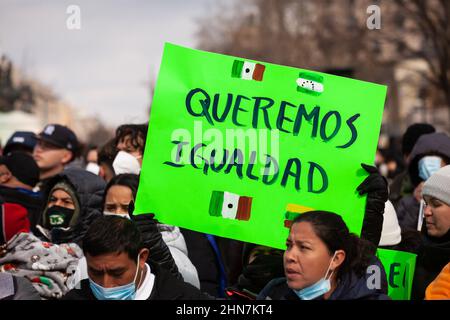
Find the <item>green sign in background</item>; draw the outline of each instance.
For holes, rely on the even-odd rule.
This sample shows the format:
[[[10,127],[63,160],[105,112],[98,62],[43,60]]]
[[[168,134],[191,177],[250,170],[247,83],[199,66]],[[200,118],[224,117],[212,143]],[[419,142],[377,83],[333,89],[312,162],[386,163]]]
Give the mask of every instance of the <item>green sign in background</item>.
[[[360,163],[373,164],[378,140],[386,91],[386,86],[301,69],[260,62],[265,68],[262,81],[248,80],[232,77],[233,61],[245,59],[190,49],[166,43],[154,95],[135,213],[154,213],[159,221],[193,230],[278,248],[284,248],[288,229],[283,226],[287,204],[294,204],[316,209],[332,211],[341,215],[352,232],[360,234],[366,198],[357,195],[356,188],[368,174],[360,168]],[[172,142],[174,130],[185,129],[192,133],[192,142],[181,151],[186,155],[200,137],[194,137],[194,127],[200,124],[204,133],[213,128],[223,132],[227,129],[250,129],[252,125],[254,101],[253,97],[265,97],[273,100],[275,104],[267,110],[271,126],[275,129],[281,101],[286,101],[295,106],[286,106],[285,117],[295,119],[300,103],[308,113],[319,106],[317,137],[313,137],[313,121],[303,120],[299,134],[280,132],[278,160],[280,171],[277,181],[270,185],[263,184],[260,174],[257,181],[248,178],[245,174],[247,163],[243,165],[244,177],[240,180],[234,167],[230,173],[208,171],[207,175],[189,164],[179,167],[170,166],[163,163],[173,160],[177,146]],[[213,125],[204,117],[195,117],[188,113],[186,106],[186,98],[189,92],[197,87],[207,91],[212,101],[215,94],[219,94],[219,109],[223,110],[227,94],[240,95],[250,98],[242,100],[237,119],[244,126],[238,127],[231,120],[232,110],[224,122],[214,121]],[[246,221],[227,219],[209,214],[212,191],[224,191],[252,198],[250,219]],[[328,176],[328,188],[322,193],[308,192],[308,172],[311,161],[320,165]],[[309,94],[303,90],[298,90],[296,81],[304,72],[313,74],[312,79],[322,78],[323,90],[321,94]],[[288,178],[285,188],[280,183],[289,158],[301,159],[300,190],[296,190],[293,177]],[[332,139],[325,141],[320,134],[320,126],[326,114],[335,111],[334,115],[329,116],[324,128],[326,136],[331,136],[336,125],[336,112],[341,119],[341,127]],[[357,140],[348,148],[338,148],[351,140],[352,132],[346,121],[357,114],[360,114],[354,122],[357,134]],[[316,191],[321,187],[320,175],[316,170],[313,185]],[[260,111],[257,129],[266,129],[263,113]],[[202,110],[197,95],[192,104],[198,114]],[[285,120],[281,126],[292,133],[293,123]],[[264,166],[258,165],[255,172]],[[204,140],[205,145],[213,142]]]
[[[414,275],[416,259],[416,254],[406,252],[384,249],[378,248],[377,254],[385,269],[389,287],[388,290],[388,294],[392,300],[410,300],[411,296],[411,292]]]

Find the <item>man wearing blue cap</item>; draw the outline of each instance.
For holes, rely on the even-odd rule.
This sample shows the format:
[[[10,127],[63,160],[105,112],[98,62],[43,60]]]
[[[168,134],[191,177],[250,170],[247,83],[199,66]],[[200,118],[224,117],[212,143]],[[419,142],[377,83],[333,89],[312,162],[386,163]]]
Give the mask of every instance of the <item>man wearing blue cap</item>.
[[[10,153],[18,151],[27,153],[31,155],[37,142],[36,136],[33,132],[27,131],[16,131],[8,140],[4,148],[3,153],[4,155],[8,155]]]

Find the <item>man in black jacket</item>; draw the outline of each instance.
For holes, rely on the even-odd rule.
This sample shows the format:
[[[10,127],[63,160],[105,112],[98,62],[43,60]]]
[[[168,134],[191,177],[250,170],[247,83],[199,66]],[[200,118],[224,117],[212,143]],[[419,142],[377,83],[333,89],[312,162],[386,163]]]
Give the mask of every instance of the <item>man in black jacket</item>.
[[[80,289],[72,289],[64,298],[68,300],[166,300],[209,299],[208,295],[202,293],[195,287],[176,278],[167,271],[155,265],[150,265],[146,263],[150,251],[144,246],[140,232],[133,221],[114,216],[103,216],[93,222],[83,240],[83,249],[86,259],[89,279],[81,280]]]

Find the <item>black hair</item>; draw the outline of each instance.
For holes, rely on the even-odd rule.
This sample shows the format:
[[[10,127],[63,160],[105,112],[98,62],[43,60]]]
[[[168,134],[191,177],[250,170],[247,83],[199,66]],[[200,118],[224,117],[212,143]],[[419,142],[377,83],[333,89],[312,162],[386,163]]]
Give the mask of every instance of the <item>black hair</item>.
[[[115,142],[116,147],[118,143],[123,140],[126,136],[130,135],[130,142],[133,147],[137,149],[143,153],[145,146],[148,128],[148,124],[125,124],[118,127],[116,131]]]
[[[403,155],[409,155],[412,151],[415,145],[418,140],[422,135],[436,132],[435,128],[431,125],[426,123],[416,123],[409,126],[405,132],[402,138],[402,151]]]
[[[336,250],[343,250],[346,255],[344,262],[339,267],[337,271],[337,279],[341,279],[345,274],[349,274],[353,271],[357,276],[361,276],[366,273],[366,269],[371,263],[376,251],[375,246],[366,240],[360,238],[354,234],[350,233],[348,228],[341,216],[335,213],[324,211],[310,211],[299,215],[294,219],[293,224],[302,222],[306,222],[310,223],[315,233],[325,244],[332,256]]]
[[[101,216],[93,221],[83,239],[82,244],[84,255],[97,256],[105,254],[118,253],[116,254],[126,253],[132,261],[136,261],[139,253],[144,247],[142,240],[141,234],[133,221],[115,216]]]
[[[98,152],[98,157],[97,161],[98,165],[106,164],[110,169],[114,172],[112,164],[117,154],[116,143],[116,139],[112,138],[101,147]]]
[[[118,185],[127,187],[131,189],[133,198],[135,201],[136,197],[139,183],[139,175],[133,174],[119,174],[121,175],[114,176],[108,183],[104,191],[102,204],[104,209],[104,207],[107,193],[109,189],[113,186]]]

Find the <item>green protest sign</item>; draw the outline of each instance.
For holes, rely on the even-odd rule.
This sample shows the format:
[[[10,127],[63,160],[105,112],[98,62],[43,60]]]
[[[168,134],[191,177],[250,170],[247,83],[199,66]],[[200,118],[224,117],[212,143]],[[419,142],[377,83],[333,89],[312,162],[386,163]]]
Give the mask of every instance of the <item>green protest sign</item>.
[[[385,269],[389,287],[388,294],[392,300],[410,300],[416,260],[416,254],[406,252],[384,249],[378,248],[377,254]]]
[[[366,199],[357,195],[356,188],[368,174],[361,168],[360,163],[373,163],[379,134],[386,91],[385,86],[327,74],[190,49],[166,43],[154,95],[135,214],[153,212],[157,219],[165,223],[203,232],[283,249],[291,219],[297,214],[313,208],[340,213],[352,232],[360,233]]]

